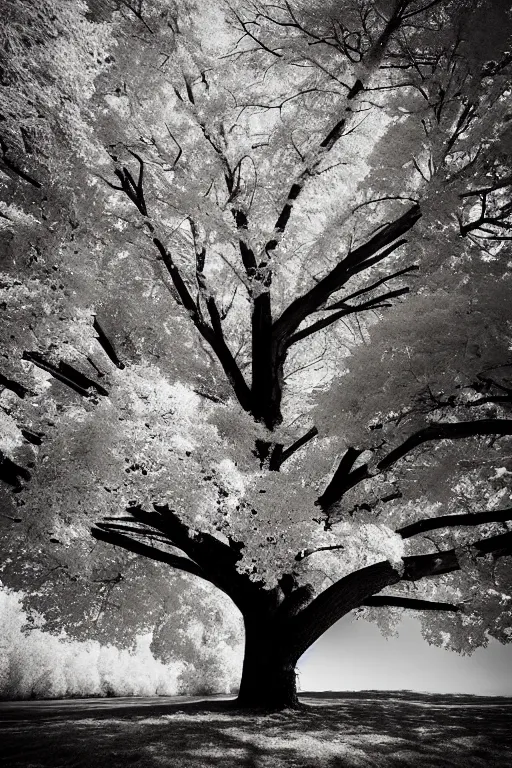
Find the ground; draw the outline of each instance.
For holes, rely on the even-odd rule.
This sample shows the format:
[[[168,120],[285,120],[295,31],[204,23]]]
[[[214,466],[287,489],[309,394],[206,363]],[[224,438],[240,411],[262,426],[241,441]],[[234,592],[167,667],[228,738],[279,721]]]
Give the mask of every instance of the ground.
[[[199,700],[188,697],[133,699],[99,699],[26,702],[0,702],[1,765],[10,768],[222,768],[422,768],[509,768],[512,763],[512,699],[494,697],[444,696],[396,692],[363,692],[335,694],[303,694],[302,699],[309,707],[304,711],[269,714],[245,713],[230,709],[232,703],[220,697]]]

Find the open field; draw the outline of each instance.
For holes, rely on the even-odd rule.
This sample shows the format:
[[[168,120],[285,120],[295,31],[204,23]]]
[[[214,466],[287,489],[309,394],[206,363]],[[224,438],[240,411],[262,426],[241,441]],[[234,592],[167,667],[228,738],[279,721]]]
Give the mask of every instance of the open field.
[[[230,701],[222,697],[203,699],[189,697],[0,702],[1,734],[1,765],[11,768],[155,768],[303,768],[390,768],[509,768],[512,763],[512,698],[415,694],[410,692],[361,692],[347,693],[303,694],[302,699],[310,707],[304,711],[267,714],[249,714],[232,710]]]

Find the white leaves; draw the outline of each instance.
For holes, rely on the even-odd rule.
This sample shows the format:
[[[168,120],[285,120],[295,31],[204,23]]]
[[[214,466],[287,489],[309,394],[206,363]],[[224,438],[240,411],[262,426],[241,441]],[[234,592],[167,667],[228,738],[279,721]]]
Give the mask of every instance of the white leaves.
[[[387,559],[397,570],[401,568],[404,551],[404,540],[384,524],[348,522],[334,524],[329,531],[323,531],[319,525],[312,532],[309,546],[313,550],[318,549],[318,552],[307,556],[300,564],[300,571],[304,573],[303,579],[307,580],[310,576],[309,571],[318,571],[332,583],[352,572]],[[330,547],[333,549],[321,549]]]
[[[16,449],[23,445],[24,440],[20,430],[17,425],[14,419],[9,415],[0,406],[0,452],[5,455],[11,458],[14,458],[16,453]]]
[[[0,201],[0,230],[17,227],[33,226],[39,223],[37,219],[32,215],[24,211],[14,204],[9,204],[3,201]]]

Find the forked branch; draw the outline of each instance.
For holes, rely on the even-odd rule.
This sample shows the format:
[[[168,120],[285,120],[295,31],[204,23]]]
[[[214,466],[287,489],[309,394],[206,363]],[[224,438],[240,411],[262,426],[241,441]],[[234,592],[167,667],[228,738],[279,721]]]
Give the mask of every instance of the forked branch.
[[[389,469],[401,459],[426,442],[463,439],[477,436],[503,436],[512,435],[512,420],[502,419],[484,419],[468,422],[442,422],[434,423],[410,436],[400,445],[385,455],[377,464],[374,470],[366,463],[362,464],[353,471],[349,465],[347,472],[347,455],[357,458],[363,451],[350,448],[342,458],[338,467],[327,487],[316,503],[325,511],[333,504],[339,502],[347,491],[364,480],[376,475]]]

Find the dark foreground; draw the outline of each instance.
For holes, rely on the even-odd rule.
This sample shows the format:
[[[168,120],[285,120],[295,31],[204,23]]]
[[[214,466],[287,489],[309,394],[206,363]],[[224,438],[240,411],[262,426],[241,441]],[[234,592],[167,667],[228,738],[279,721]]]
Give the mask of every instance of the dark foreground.
[[[269,714],[247,713],[233,710],[231,701],[220,698],[97,699],[26,702],[0,702],[0,765],[12,768],[205,768],[389,768],[510,768],[512,764],[512,699],[417,694],[408,692],[363,692],[335,694],[304,694],[302,700],[311,707],[305,711]]]

